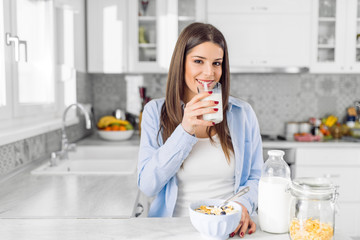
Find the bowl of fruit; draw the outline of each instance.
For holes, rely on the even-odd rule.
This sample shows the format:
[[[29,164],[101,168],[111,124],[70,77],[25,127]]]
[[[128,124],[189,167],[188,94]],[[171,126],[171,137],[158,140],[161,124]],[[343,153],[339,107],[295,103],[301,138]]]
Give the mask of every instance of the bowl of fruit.
[[[132,137],[132,136],[134,132],[133,126],[126,120],[124,120],[118,119],[113,116],[105,116],[101,118],[100,119],[97,124],[98,132],[100,138],[111,141],[117,141],[126,140]]]

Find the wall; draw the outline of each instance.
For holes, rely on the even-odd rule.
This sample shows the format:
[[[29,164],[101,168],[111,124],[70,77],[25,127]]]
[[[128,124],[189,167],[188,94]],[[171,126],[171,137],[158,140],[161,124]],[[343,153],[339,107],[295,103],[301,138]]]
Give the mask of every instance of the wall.
[[[0,177],[6,177],[8,174],[32,161],[42,160],[49,157],[52,152],[60,150],[61,146],[61,129],[50,132],[1,146],[0,147]],[[92,97],[93,95],[92,85],[88,74],[82,73],[77,73],[77,92],[78,102],[83,103],[93,103]],[[90,134],[91,130],[86,130],[83,117],[80,117],[80,123],[78,124],[67,127],[66,132],[70,142],[74,142]]]
[[[284,134],[284,124],[288,121],[306,121],[311,117],[323,117],[329,114],[334,114],[342,118],[345,114],[346,108],[352,105],[355,100],[360,100],[360,76],[354,75],[316,75],[308,74],[296,75],[274,74],[232,74],[231,79],[231,95],[248,101],[253,107],[257,115],[262,133],[267,134]],[[91,74],[77,73],[77,87],[78,103],[93,103],[94,109],[95,121],[104,115],[111,114],[117,108],[126,109],[126,89],[125,74]],[[4,176],[29,162],[44,159],[50,156],[50,152],[60,150],[61,131],[57,130],[15,142],[0,147],[0,177]],[[145,85],[147,89],[147,95],[156,98],[164,97],[167,75],[163,74],[144,74]],[[81,124],[68,127],[67,132],[71,142],[76,141],[92,133],[92,131],[87,131],[84,126],[84,121],[81,117]]]
[[[345,116],[347,107],[352,106],[355,100],[360,100],[360,76],[356,75],[345,75],[323,74],[319,75],[311,74],[289,75],[291,74],[233,74],[231,77],[231,95],[248,101],[253,107],[257,115],[261,130],[263,134],[284,135],[284,131],[285,123],[289,121],[306,121],[311,117],[323,118],[329,114],[334,114],[342,118]],[[103,74],[97,74],[91,76],[93,82],[95,115],[97,119],[101,116],[109,114],[116,108],[126,109],[126,83],[122,74],[105,75]],[[147,94],[153,98],[165,97],[166,74],[144,74],[145,85],[147,88]]]

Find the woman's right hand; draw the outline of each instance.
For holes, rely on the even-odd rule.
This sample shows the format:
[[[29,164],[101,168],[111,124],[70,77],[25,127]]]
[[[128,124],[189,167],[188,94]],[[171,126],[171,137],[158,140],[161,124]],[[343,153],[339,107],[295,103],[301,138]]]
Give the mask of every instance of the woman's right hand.
[[[219,110],[216,108],[208,108],[211,107],[215,106],[219,103],[216,101],[211,101],[213,100],[205,101],[201,101],[202,99],[211,95],[213,93],[210,91],[208,92],[203,92],[194,96],[185,106],[184,111],[184,115],[181,124],[185,131],[192,135],[195,134],[195,130],[196,126],[211,126],[215,125],[215,123],[211,121],[207,121],[202,119],[202,115],[204,114],[217,112]]]

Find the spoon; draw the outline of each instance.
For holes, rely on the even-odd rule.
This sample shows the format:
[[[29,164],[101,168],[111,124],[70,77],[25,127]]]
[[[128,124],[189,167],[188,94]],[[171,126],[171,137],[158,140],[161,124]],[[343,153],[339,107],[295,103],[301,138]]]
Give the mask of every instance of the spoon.
[[[232,196],[224,201],[223,203],[219,205],[219,209],[220,208],[224,206],[231,201],[243,195],[249,191],[250,190],[249,186],[248,186],[244,188],[237,193]]]

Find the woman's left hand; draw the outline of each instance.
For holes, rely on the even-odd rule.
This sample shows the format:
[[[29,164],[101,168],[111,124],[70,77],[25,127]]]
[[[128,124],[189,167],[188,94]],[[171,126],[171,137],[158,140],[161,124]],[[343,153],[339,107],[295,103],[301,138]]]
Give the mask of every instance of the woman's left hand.
[[[248,229],[248,234],[251,234],[255,232],[256,230],[256,226],[255,222],[251,219],[249,214],[247,208],[242,205],[241,203],[237,202],[237,203],[241,205],[242,209],[242,214],[240,222],[238,226],[235,231],[231,234],[229,235],[232,237],[236,234],[238,234],[241,238],[244,237]]]

